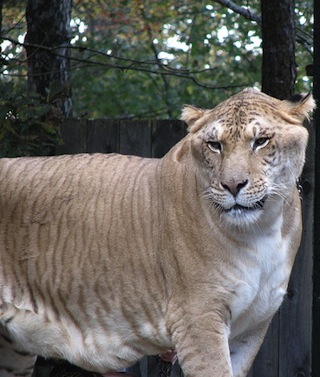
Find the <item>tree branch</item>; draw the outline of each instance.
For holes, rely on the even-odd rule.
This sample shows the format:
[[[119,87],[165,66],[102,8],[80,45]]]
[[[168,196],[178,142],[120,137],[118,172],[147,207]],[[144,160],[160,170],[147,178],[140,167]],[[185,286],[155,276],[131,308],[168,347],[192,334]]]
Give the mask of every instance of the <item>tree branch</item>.
[[[236,13],[242,16],[251,21],[255,21],[257,24],[261,26],[261,16],[258,15],[252,12],[247,8],[245,8],[241,6],[236,5],[235,3],[230,0],[215,0],[215,2],[219,3],[219,4],[228,8],[232,10]]]
[[[78,63],[78,65],[71,67],[70,70],[80,69],[81,68],[91,66],[101,66],[124,71],[132,70],[157,75],[178,77],[182,79],[186,79],[191,81],[198,86],[207,89],[217,90],[235,88],[239,88],[248,86],[248,83],[244,84],[224,85],[214,86],[201,82],[194,76],[201,73],[211,72],[216,69],[212,68],[197,71],[179,70],[154,61],[140,61],[114,56],[97,50],[74,46],[68,46],[69,48],[83,51],[88,50],[94,54],[85,59],[81,59],[74,57],[69,57],[70,61],[73,62]],[[50,47],[44,45],[30,44],[11,39],[12,38],[4,38],[14,44],[24,47],[32,47],[49,51],[58,56],[62,56],[55,51],[66,46]],[[126,62],[129,64],[116,64],[91,60],[97,55],[101,55],[107,58]],[[158,69],[153,69],[149,68],[150,65],[154,65],[158,66]],[[25,76],[27,75],[8,74],[8,76]]]
[[[141,14],[145,23],[147,31],[151,46],[151,49],[154,55],[156,63],[159,67],[161,70],[162,68],[162,63],[160,58],[159,60],[158,52],[153,40],[152,30],[148,21],[147,16],[145,12],[144,7],[141,7]],[[170,97],[170,87],[169,82],[166,75],[161,75],[161,76],[163,83],[164,91],[163,100],[167,107],[167,112],[170,120],[172,117],[172,109]]]
[[[230,0],[215,0],[215,2],[230,9],[236,13],[242,16],[251,21],[252,21],[256,22],[260,27],[262,23],[261,16],[256,14],[257,13],[252,12],[247,8],[240,6],[239,6],[232,1]],[[302,44],[311,55],[313,54],[312,49],[313,44],[313,40],[312,36],[304,31],[300,28],[296,27],[296,42]]]

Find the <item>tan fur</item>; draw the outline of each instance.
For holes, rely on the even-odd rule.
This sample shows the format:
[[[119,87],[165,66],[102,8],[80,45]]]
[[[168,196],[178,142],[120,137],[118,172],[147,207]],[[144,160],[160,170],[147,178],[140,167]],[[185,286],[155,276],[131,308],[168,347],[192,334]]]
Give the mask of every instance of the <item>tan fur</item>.
[[[129,156],[96,154],[37,158],[1,159],[0,167],[0,321],[22,349],[48,357],[64,358],[81,367],[101,373],[130,365],[146,354],[156,354],[175,347],[186,377],[245,377],[262,341],[270,320],[282,301],[300,239],[301,229],[300,199],[295,184],[303,166],[308,134],[301,124],[302,120],[314,106],[312,98],[294,104],[277,100],[249,88],[211,110],[201,110],[191,107],[184,107],[182,118],[189,124],[190,133],[162,159],[148,159]]]

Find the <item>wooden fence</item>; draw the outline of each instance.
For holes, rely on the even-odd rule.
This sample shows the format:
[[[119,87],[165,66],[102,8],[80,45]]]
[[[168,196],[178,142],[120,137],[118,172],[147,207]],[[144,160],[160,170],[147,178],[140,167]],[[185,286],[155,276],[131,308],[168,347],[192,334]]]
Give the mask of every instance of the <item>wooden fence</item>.
[[[314,167],[314,130],[310,126],[309,131],[311,136],[307,156],[306,166],[301,180],[303,207],[303,215],[304,227],[302,244],[298,253],[286,296],[282,306],[272,322],[262,347],[248,377],[311,377],[312,333],[312,295],[313,225]],[[186,126],[179,121],[129,121],[81,120],[70,119],[61,126],[61,134],[65,144],[56,148],[56,154],[70,153],[97,152],[107,153],[114,152],[137,155],[147,157],[161,157],[178,141],[186,134]],[[146,377],[157,377],[159,372],[158,359],[151,357],[142,360],[132,371]],[[176,365],[171,376],[176,377],[182,375]],[[312,377],[320,376],[320,371],[312,371]],[[315,353],[314,357],[318,357]]]

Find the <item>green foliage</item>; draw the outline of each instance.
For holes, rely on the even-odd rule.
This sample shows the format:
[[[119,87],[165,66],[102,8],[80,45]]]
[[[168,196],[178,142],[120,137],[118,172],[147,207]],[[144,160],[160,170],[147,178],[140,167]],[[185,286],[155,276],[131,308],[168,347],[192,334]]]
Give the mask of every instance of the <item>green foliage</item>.
[[[73,19],[77,21],[73,31],[75,37],[73,45],[82,48],[73,50],[73,58],[84,59],[87,64],[92,61],[98,64],[93,67],[87,65],[85,69],[85,81],[83,68],[74,70],[72,77],[74,100],[74,112],[79,115],[87,113],[92,117],[124,118],[128,117],[169,118],[178,118],[182,104],[189,103],[207,107],[211,107],[246,86],[260,87],[262,54],[260,26],[238,14],[214,2],[185,0],[153,2],[146,0],[119,1],[113,0],[94,6],[94,2],[74,0]],[[312,63],[312,57],[300,44],[297,52],[298,70],[297,91],[309,91],[311,83],[305,72],[305,66]],[[310,14],[310,2],[299,2],[296,24],[310,34],[311,29]],[[252,13],[260,14],[260,1],[252,0],[246,3]],[[98,54],[92,50],[102,51],[104,54]],[[76,63],[73,68],[81,66]]]
[[[303,44],[296,44],[296,55],[297,73],[296,92],[308,92],[312,91],[312,79],[307,76],[306,67],[313,64],[313,60],[312,47],[310,47],[308,52]],[[296,26],[301,32],[304,37],[310,44],[312,46],[313,42],[312,40],[313,30],[313,1],[300,1],[295,3],[297,7],[296,12]]]
[[[261,52],[260,43],[253,45],[254,37],[259,38],[259,31],[253,30],[252,23],[216,4],[210,6],[204,1],[188,1],[165,1],[159,2],[137,1],[124,2],[112,1],[100,5],[98,14],[94,12],[92,2],[74,1],[74,20],[78,19],[73,33],[79,39],[73,44],[83,48],[73,50],[73,57],[87,62],[93,61],[100,66],[85,67],[85,80],[83,80],[83,68],[74,70],[72,74],[75,113],[79,115],[89,111],[90,116],[116,118],[136,117],[161,118],[179,117],[181,106],[185,103],[191,103],[207,107],[211,107],[235,92],[246,86],[258,86],[260,79]],[[88,26],[84,32],[80,32],[80,24]],[[102,56],[91,51],[94,50],[105,51]],[[225,32],[222,37],[221,28]],[[251,44],[250,50],[245,48]]]
[[[211,107],[246,86],[260,87],[262,54],[260,26],[216,2],[185,0],[168,1],[134,0],[110,0],[106,1],[90,0],[74,0],[72,17],[71,70],[74,116],[100,118],[178,118],[184,102],[204,107]],[[26,1],[16,2],[8,0],[3,8],[3,24],[4,36],[21,42],[25,27],[24,13]],[[26,73],[26,61],[24,49],[20,44],[10,43],[2,50],[5,61],[2,72],[5,77],[9,76],[17,83]],[[312,56],[303,44],[298,44],[296,57],[298,69],[296,92],[311,91],[311,79],[306,76],[305,67],[312,64]],[[312,34],[312,1],[298,1],[296,5],[296,24],[307,40]],[[260,0],[250,0],[242,4],[252,12],[260,16]]]
[[[3,83],[0,82],[0,157],[7,157],[24,156],[49,154],[53,146],[60,141],[57,130],[52,120],[47,118],[52,112],[52,106],[48,104],[44,104],[39,95],[32,93],[26,94],[26,88],[16,88],[13,82]]]

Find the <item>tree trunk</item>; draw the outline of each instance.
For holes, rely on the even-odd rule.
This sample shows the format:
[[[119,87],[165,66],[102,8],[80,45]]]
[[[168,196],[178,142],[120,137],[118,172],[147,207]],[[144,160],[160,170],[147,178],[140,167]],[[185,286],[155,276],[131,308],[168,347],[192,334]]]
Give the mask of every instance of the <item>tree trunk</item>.
[[[3,0],[0,0],[0,53],[2,52],[1,43],[3,42],[2,35],[2,12],[3,4]]]
[[[2,12],[3,4],[3,0],[0,0],[0,32],[1,42],[2,40]]]
[[[288,98],[294,94],[294,89],[296,77],[295,50],[295,37],[294,12],[295,4],[294,0],[261,0],[263,53],[262,70],[262,91],[270,95],[280,99]]]
[[[36,92],[60,110],[62,115],[68,117],[72,116],[71,86],[69,77],[70,31],[70,23],[72,0],[28,0],[26,13],[27,23],[27,33],[25,41],[27,45],[28,69],[28,86],[30,91]]]

